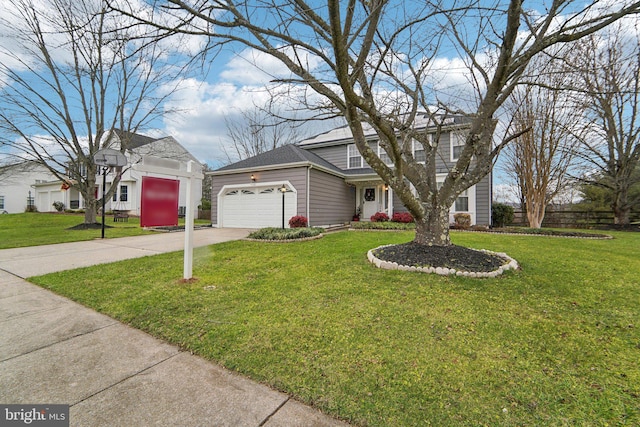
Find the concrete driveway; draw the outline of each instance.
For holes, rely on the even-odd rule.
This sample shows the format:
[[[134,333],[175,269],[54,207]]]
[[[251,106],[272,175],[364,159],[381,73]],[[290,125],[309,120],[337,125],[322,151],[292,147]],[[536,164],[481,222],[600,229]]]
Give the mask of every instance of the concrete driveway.
[[[96,239],[88,241],[65,243],[32,247],[9,249],[0,250],[0,268],[22,278],[105,263],[175,251],[184,250],[184,232],[159,232],[155,234],[111,239]],[[194,231],[193,236],[194,247],[204,246],[243,238],[247,236],[251,230],[245,229],[229,229],[203,228]]]

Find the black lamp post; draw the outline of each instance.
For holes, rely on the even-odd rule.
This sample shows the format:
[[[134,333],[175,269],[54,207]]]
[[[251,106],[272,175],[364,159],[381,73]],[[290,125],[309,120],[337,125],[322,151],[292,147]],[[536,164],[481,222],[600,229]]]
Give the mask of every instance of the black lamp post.
[[[127,158],[122,152],[112,149],[106,148],[96,152],[94,155],[94,162],[96,166],[101,167],[103,177],[102,182],[102,219],[101,238],[104,239],[105,233],[105,213],[106,173],[113,167],[122,167],[127,165]]]
[[[101,238],[104,239],[105,235],[105,205],[106,179],[106,175],[108,171],[110,168],[106,166],[102,167],[102,178],[103,176],[102,183],[102,217],[101,234]]]
[[[285,229],[285,194],[287,190],[287,189],[284,183],[280,189],[280,190],[282,194],[282,229]]]

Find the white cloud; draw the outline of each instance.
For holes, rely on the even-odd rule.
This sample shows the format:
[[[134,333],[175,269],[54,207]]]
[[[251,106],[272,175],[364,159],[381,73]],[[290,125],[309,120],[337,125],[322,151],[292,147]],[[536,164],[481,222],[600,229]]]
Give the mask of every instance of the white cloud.
[[[222,144],[228,143],[225,118],[237,115],[240,110],[250,108],[254,105],[263,105],[269,100],[269,94],[259,86],[238,86],[228,82],[210,83],[193,79],[187,79],[180,83],[178,91],[172,96],[170,102],[166,105],[165,124],[166,134],[173,136],[195,156],[200,160],[212,164],[218,163],[223,160]]]

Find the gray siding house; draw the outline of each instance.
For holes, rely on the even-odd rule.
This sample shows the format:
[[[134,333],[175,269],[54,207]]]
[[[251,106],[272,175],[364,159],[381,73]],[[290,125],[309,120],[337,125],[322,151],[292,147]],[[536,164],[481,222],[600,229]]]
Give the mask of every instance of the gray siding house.
[[[286,145],[265,153],[231,164],[209,173],[212,177],[212,225],[220,227],[258,228],[288,226],[288,219],[299,214],[308,218],[310,226],[327,226],[343,224],[352,220],[355,214],[359,212],[361,221],[368,221],[376,212],[384,212],[390,217],[396,212],[403,212],[407,210],[393,192],[364,161],[354,144],[349,128],[345,125],[293,145]],[[455,213],[462,212],[471,214],[472,224],[490,225],[492,176],[489,175],[476,185],[470,188],[456,200],[450,211],[451,223]],[[449,169],[455,162],[459,147],[463,145],[466,126],[462,117],[452,117],[447,125],[441,129],[439,141],[439,162],[436,166],[438,177],[443,181]],[[386,153],[378,146],[376,133],[369,127],[366,134],[370,137],[370,145],[385,161]],[[430,130],[427,118],[422,116],[422,122],[416,124]],[[418,159],[422,155],[416,143],[413,156]],[[433,126],[433,137],[437,127]]]

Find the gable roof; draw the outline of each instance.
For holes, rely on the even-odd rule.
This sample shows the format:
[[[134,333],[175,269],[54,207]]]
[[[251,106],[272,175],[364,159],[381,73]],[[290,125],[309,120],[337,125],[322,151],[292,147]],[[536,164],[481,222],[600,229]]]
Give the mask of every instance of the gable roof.
[[[313,164],[337,173],[342,174],[342,170],[316,154],[300,148],[297,145],[289,144],[277,148],[217,169],[214,173],[219,172],[234,171],[246,169],[258,169],[272,166],[298,164],[302,163]]]
[[[163,138],[155,138],[119,129],[112,129],[117,136],[121,144],[126,145],[126,150],[131,150],[146,145]]]
[[[299,146],[303,147],[345,144],[346,143],[353,143],[353,136],[349,125],[344,125],[299,142]],[[469,117],[461,115],[436,115],[435,120],[440,121],[442,126],[449,127],[455,127],[466,126],[470,121]],[[434,133],[438,125],[429,114],[421,113],[416,115],[415,119],[412,126],[416,129],[427,129],[432,128]],[[377,139],[377,134],[374,128],[368,122],[361,122],[365,138]]]

